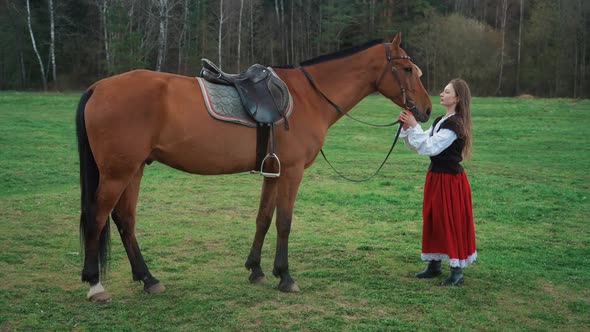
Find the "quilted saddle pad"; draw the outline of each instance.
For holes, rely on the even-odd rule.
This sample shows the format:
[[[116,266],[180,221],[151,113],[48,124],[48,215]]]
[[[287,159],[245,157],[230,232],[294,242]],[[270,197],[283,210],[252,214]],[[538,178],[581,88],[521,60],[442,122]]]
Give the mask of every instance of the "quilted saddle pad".
[[[239,124],[251,127],[256,127],[257,123],[249,115],[242,105],[240,97],[235,87],[231,86],[211,83],[202,78],[196,77],[198,82],[209,114],[214,118],[220,120]],[[283,113],[287,119],[292,114],[293,106],[292,98],[289,92],[289,101]],[[282,117],[274,123],[279,124],[283,122],[284,118]]]

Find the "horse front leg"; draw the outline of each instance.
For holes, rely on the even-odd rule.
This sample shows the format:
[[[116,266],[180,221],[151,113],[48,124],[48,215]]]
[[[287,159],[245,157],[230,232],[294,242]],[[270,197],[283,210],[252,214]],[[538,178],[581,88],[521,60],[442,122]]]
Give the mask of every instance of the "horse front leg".
[[[294,204],[297,193],[303,174],[303,167],[293,167],[292,169],[284,171],[279,181],[277,201],[277,215],[276,219],[277,237],[277,241],[273,273],[276,277],[280,277],[279,290],[285,292],[299,292],[299,288],[289,274],[288,257],[288,242],[290,233]]]
[[[261,252],[265,237],[270,226],[276,205],[277,189],[278,180],[274,178],[265,178],[263,183],[259,207],[258,214],[256,220],[256,232],[251,249],[245,264],[246,269],[251,271],[249,278],[250,283],[265,283],[267,280],[261,268]]]

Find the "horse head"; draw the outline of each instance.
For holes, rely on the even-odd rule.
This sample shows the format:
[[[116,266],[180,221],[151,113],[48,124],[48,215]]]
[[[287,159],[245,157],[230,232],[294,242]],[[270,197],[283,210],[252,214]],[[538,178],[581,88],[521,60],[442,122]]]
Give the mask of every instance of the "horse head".
[[[413,63],[412,60],[400,46],[401,40],[401,33],[397,33],[394,37],[391,43],[387,43],[383,44],[385,48],[385,57],[386,63],[383,70],[376,83],[377,90],[383,95],[391,100],[398,105],[411,111],[417,121],[424,122],[428,121],[432,107],[431,100],[420,79],[422,73],[418,66]]]

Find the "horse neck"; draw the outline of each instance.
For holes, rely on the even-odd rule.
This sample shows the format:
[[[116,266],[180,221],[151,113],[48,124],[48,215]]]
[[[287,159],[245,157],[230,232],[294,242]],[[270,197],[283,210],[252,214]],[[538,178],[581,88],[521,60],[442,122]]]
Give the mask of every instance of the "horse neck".
[[[318,89],[328,98],[337,105],[347,112],[351,109],[367,96],[376,90],[375,83],[378,77],[377,73],[384,64],[385,56],[383,51],[383,59],[378,58],[369,52],[378,52],[374,47],[343,58],[324,62],[305,67],[313,79]],[[339,112],[334,111],[330,112],[323,112],[329,127],[344,115]],[[326,100],[322,101],[331,108],[333,108]]]

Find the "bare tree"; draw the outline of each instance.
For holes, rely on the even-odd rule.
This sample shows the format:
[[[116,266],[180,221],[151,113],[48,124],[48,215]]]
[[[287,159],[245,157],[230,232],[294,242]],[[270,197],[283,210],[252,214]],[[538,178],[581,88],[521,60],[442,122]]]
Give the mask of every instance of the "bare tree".
[[[279,3],[278,0],[275,0],[274,5],[275,3],[274,7],[277,21],[277,27],[279,30],[281,26],[280,15]],[[274,40],[271,40],[270,45],[271,46],[270,50],[271,62],[274,63]]]
[[[278,0],[275,0],[275,12],[277,20],[277,25],[280,25],[280,21],[279,6]]]
[[[189,9],[189,0],[184,0],[183,11],[183,20],[181,24],[181,31],[179,35],[178,44],[178,58],[177,69],[178,73],[183,72],[182,64],[183,60],[183,50],[186,45],[187,41],[187,32],[188,28],[187,27],[189,23],[188,21]]]
[[[54,83],[57,81],[56,67],[55,48],[55,24],[54,5],[53,0],[49,0],[49,4],[50,26],[50,58],[52,70],[52,79]]]
[[[287,51],[287,59],[288,57],[288,50],[286,46],[285,35],[286,37],[286,28],[284,24],[284,4],[283,0],[275,0],[275,12],[277,20],[277,28],[276,30],[278,34],[277,38],[280,43],[280,51]],[[271,58],[274,59],[274,48],[272,47],[275,43],[271,43]],[[283,60],[282,52],[279,52],[279,60]]]
[[[284,52],[286,51],[286,55],[287,61],[285,62],[289,62],[288,58],[289,58],[288,50],[287,45],[286,36],[285,15],[284,0],[280,0],[281,21],[280,25],[281,43],[281,51]],[[280,60],[282,58],[283,62],[285,58],[285,57],[279,57]]]
[[[166,57],[168,46],[168,24],[169,4],[168,0],[154,0],[155,4],[158,9],[159,17],[159,22],[158,53],[156,67],[156,71],[161,71],[163,63],[166,61]]]
[[[323,21],[322,9],[321,2],[319,8],[318,23],[318,38],[316,38],[317,40],[317,51],[316,49],[317,54],[320,54],[321,52],[321,44],[323,28],[322,19]]]
[[[47,91],[47,81],[45,73],[45,69],[43,63],[43,62],[39,53],[32,28],[31,19],[30,0],[26,0],[27,18],[27,23],[30,35],[33,48],[38,60],[41,72],[41,74],[43,86],[44,91]]]
[[[10,1],[6,1],[6,6],[8,14],[7,16],[8,20],[13,27],[15,34],[15,40],[16,44],[15,46],[17,53],[17,59],[18,69],[17,69],[20,79],[20,83],[19,87],[22,88],[26,87],[26,83],[27,79],[25,67],[25,57],[24,53],[25,45],[25,38],[22,24],[25,23],[20,20],[22,13],[19,9],[16,4]],[[10,13],[14,11],[14,15]]]
[[[287,61],[293,63],[295,62],[294,37],[294,29],[295,31],[294,22],[294,11],[295,0],[293,0],[292,2],[291,0],[290,17],[290,41],[291,57],[291,61]]]
[[[222,30],[224,18],[223,5],[223,0],[220,0],[219,15],[218,39],[218,65],[221,69],[222,67]]]
[[[580,84],[579,88],[582,97],[589,95],[589,92],[585,90],[586,86],[586,65],[587,57],[586,52],[588,48],[587,45],[587,39],[588,31],[587,29],[589,21],[588,20],[588,12],[584,10],[582,0],[578,0],[578,5],[582,14],[581,23],[581,37],[582,41],[580,59],[581,60],[580,67]]]
[[[369,3],[370,8],[369,11],[369,34],[372,35],[375,31],[375,4],[376,0],[370,0]]]
[[[99,9],[100,15],[100,22],[102,26],[101,29],[105,54],[105,58],[107,70],[109,74],[113,72],[113,59],[111,51],[109,34],[108,25],[108,19],[107,21],[109,7],[108,0],[97,0],[97,5]]]
[[[249,24],[250,40],[250,46],[249,51],[248,62],[251,63],[253,62],[254,52],[254,15],[253,0],[249,0],[250,6],[250,20]]]
[[[524,12],[523,1],[525,0],[520,0],[520,5],[519,28],[518,34],[517,53],[517,61],[515,89],[516,89],[516,95],[520,95],[520,78],[521,52],[522,34],[523,20]]]
[[[238,29],[238,35],[237,56],[237,69],[239,72],[241,68],[240,64],[241,54],[241,45],[242,37],[241,39],[242,33],[242,20],[243,10],[244,0],[240,0],[239,18]]]
[[[500,0],[501,12],[501,42],[500,57],[499,64],[499,68],[498,83],[495,95],[496,94],[500,94],[502,85],[503,73],[504,62],[505,42],[506,28],[507,14],[508,4],[508,0]]]

